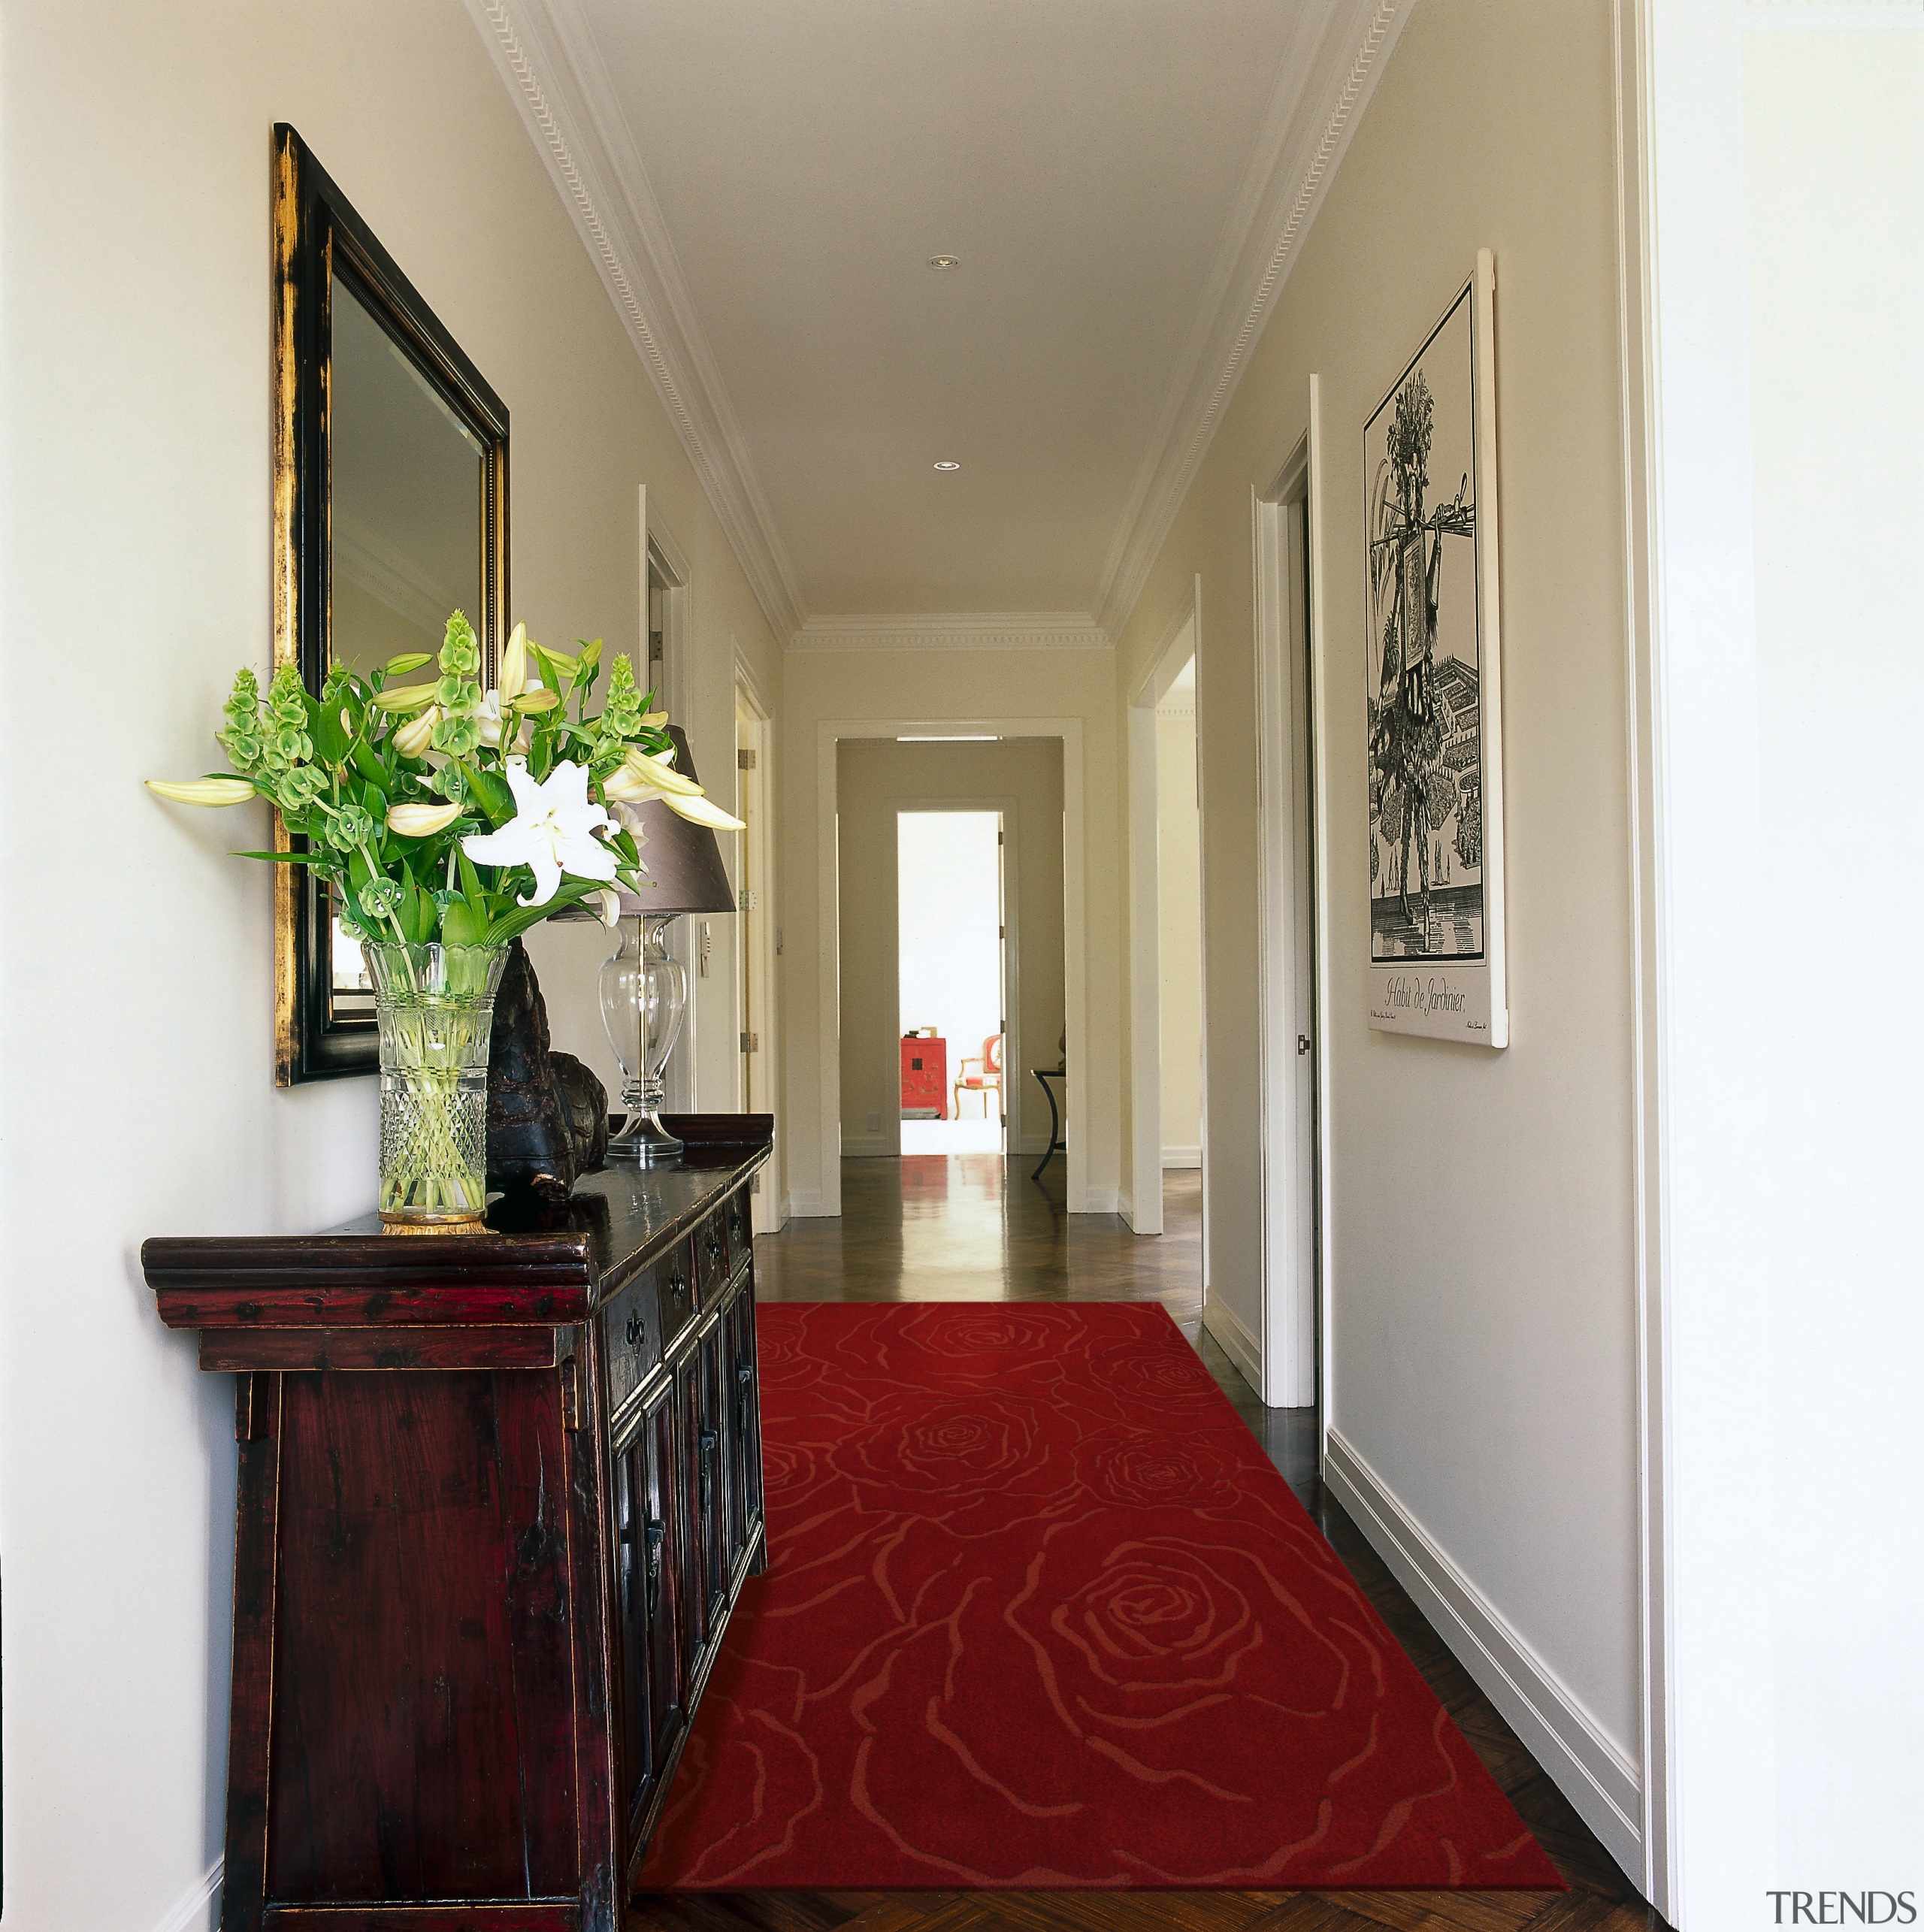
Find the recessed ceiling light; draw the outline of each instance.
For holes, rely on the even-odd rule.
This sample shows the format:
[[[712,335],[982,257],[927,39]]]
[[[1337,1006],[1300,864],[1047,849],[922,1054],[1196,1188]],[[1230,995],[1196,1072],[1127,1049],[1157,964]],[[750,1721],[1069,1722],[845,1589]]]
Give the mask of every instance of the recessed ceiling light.
[[[952,255],[941,254],[930,257],[927,265],[933,270],[938,271],[951,271],[960,266],[959,258]]]
[[[957,461],[945,460],[935,461],[933,467],[936,471],[949,472],[959,470],[960,465]]]

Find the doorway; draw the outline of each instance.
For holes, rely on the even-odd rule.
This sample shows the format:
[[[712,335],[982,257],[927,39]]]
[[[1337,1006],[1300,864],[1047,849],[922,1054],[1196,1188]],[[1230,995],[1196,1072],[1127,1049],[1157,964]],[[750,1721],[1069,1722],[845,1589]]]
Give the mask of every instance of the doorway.
[[[735,932],[739,1045],[737,1104],[740,1111],[775,1114],[777,1084],[774,1072],[774,910],[769,882],[773,875],[772,842],[767,809],[773,724],[743,666],[738,662],[735,693],[736,813],[747,827],[738,841]],[[757,1232],[775,1231],[780,1224],[780,1204],[773,1175],[780,1170],[779,1150],[757,1182],[752,1200],[752,1226]]]
[[[1204,1293],[1209,1286],[1206,1062],[1206,937],[1201,888],[1205,791],[1196,748],[1200,579],[1166,625],[1162,642],[1130,700],[1127,723],[1132,1063],[1130,1187],[1123,1216],[1138,1235],[1160,1235],[1164,1231],[1164,1168],[1199,1170]]]
[[[1324,1294],[1320,1235],[1326,1185],[1319,1120],[1324,1070],[1320,895],[1315,661],[1317,582],[1312,573],[1311,437],[1305,437],[1271,490],[1255,500],[1258,784],[1260,1101],[1263,1306],[1261,1394],[1269,1406],[1311,1410],[1321,1400]]]
[[[1006,1086],[1011,945],[1006,816],[1002,810],[901,809],[897,812],[897,1005],[900,1066],[900,1149],[903,1155],[1004,1152],[1008,1097]]]

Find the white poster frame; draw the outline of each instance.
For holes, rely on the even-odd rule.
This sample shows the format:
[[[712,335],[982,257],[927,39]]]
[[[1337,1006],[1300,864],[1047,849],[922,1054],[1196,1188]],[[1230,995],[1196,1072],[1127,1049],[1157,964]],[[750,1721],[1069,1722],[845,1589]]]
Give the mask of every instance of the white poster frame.
[[[1376,631],[1378,591],[1372,576],[1370,543],[1381,500],[1368,452],[1372,431],[1466,301],[1469,306],[1470,411],[1475,494],[1472,509],[1476,591],[1477,706],[1480,752],[1481,956],[1378,957],[1375,878],[1370,881],[1365,944],[1369,978],[1369,1025],[1373,1029],[1501,1049],[1510,1044],[1506,950],[1497,428],[1496,401],[1493,255],[1485,248],[1478,251],[1471,278],[1456,292],[1365,423],[1363,473],[1366,622]],[[1383,639],[1373,634],[1366,641],[1366,688],[1372,700],[1379,690]],[[1423,900],[1429,930],[1430,893],[1426,860]],[[1368,834],[1372,855],[1378,852],[1375,805]]]

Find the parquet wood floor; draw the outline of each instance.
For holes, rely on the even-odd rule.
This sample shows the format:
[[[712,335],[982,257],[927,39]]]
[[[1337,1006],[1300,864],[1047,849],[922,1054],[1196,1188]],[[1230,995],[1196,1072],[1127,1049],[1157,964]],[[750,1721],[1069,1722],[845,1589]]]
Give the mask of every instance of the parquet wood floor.
[[[1206,1363],[1572,1888],[1567,1893],[1354,1892],[755,1893],[661,1894],[632,1909],[629,1924],[652,1932],[1668,1932],[1420,1613],[1317,1476],[1314,1410],[1267,1410],[1201,1326],[1199,1177],[1180,1170],[1166,1175],[1165,1235],[1138,1238],[1116,1217],[1066,1214],[1060,1162],[1035,1184],[1022,1165],[986,1156],[846,1161],[841,1219],[799,1221],[756,1244],[757,1293],[770,1300],[1160,1300],[1199,1349]]]

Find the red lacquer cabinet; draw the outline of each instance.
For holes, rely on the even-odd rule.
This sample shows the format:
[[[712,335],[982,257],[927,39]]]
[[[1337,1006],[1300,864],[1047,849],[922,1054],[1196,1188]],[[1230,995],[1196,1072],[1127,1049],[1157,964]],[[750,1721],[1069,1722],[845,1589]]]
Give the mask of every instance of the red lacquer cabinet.
[[[769,1150],[767,1116],[694,1116],[676,1121],[691,1150],[681,1168],[592,1175],[566,1208],[481,1235],[392,1237],[372,1220],[316,1238],[150,1240],[143,1259],[167,1323],[199,1331],[201,1367],[236,1374],[239,1472],[223,1932],[616,1931],[727,1623],[745,1581],[766,1565],[749,1188]]]
[[[900,1104],[903,1118],[947,1118],[949,1097],[945,1039],[933,1035],[912,1035],[900,1040]]]

